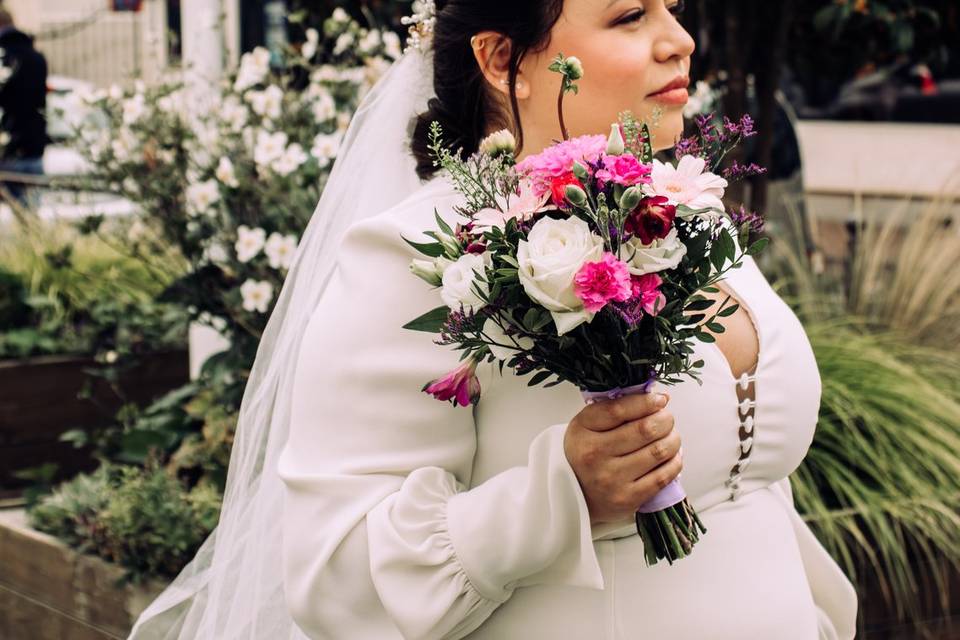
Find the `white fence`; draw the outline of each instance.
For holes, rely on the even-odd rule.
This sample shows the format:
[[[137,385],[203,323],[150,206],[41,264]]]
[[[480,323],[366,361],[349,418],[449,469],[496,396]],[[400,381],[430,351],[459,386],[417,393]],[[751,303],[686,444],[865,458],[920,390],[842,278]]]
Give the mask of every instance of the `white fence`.
[[[34,27],[37,48],[46,56],[51,74],[67,76],[88,81],[99,86],[108,86],[115,83],[125,84],[137,78],[150,82],[158,77],[167,64],[167,17],[165,0],[145,0],[140,12],[116,12],[103,8],[106,2],[98,3],[99,7],[92,7],[85,10],[46,10],[38,13]]]

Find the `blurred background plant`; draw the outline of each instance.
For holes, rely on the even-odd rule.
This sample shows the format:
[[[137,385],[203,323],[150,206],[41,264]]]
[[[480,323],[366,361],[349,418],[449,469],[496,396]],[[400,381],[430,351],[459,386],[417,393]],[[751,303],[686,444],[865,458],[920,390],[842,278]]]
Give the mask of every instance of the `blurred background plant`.
[[[100,556],[123,567],[128,580],[138,582],[150,578],[173,578],[183,566],[185,558],[191,557],[216,525],[222,497],[216,487],[200,483],[190,489],[159,467],[153,460],[143,468],[105,464],[91,474],[82,474],[60,486],[29,513],[30,524],[36,529],[56,536],[80,551]]]
[[[105,225],[104,233],[99,236],[85,235],[66,222],[37,222],[28,226],[10,224],[1,231],[0,258],[0,359],[53,354],[90,354],[103,362],[127,361],[147,352],[183,346],[186,339],[185,325],[170,306],[157,303],[155,298],[172,282],[178,268],[183,271],[185,265],[170,260],[169,254],[156,259],[168,265],[164,273],[153,272],[141,259],[127,255],[122,247],[125,235],[113,225]]]
[[[72,102],[73,145],[83,153],[90,169],[79,186],[90,191],[110,189],[134,204],[134,212],[122,222],[124,240],[117,248],[144,277],[154,277],[161,285],[142,289],[142,309],[151,304],[172,308],[180,325],[191,323],[212,326],[230,346],[206,359],[197,379],[170,392],[148,406],[124,405],[112,423],[101,429],[72,429],[63,436],[78,447],[91,447],[103,466],[93,475],[82,475],[45,497],[34,492],[30,509],[33,526],[65,539],[69,544],[122,564],[134,576],[174,576],[213,526],[224,486],[239,404],[258,342],[306,224],[314,210],[353,111],[366,92],[402,51],[396,33],[363,27],[342,10],[334,12],[314,27],[304,25],[303,39],[278,62],[262,47],[244,55],[238,68],[199,103],[183,80],[167,79],[156,85],[100,90],[76,96]],[[113,220],[97,216],[75,225],[79,237],[72,249],[110,239]],[[13,306],[8,314],[23,313]],[[38,255],[31,247],[23,254]]]
[[[765,271],[782,297],[790,303],[802,321],[816,355],[822,381],[821,411],[816,437],[806,459],[792,476],[796,506],[816,532],[818,538],[859,586],[875,579],[886,603],[904,619],[922,620],[923,600],[919,584],[932,584],[943,615],[950,607],[949,572],[960,573],[960,349],[956,340],[960,282],[956,268],[960,254],[960,234],[947,202],[936,202],[917,218],[907,219],[896,210],[883,222],[864,222],[846,271],[817,274],[801,249],[799,223],[772,243]]]

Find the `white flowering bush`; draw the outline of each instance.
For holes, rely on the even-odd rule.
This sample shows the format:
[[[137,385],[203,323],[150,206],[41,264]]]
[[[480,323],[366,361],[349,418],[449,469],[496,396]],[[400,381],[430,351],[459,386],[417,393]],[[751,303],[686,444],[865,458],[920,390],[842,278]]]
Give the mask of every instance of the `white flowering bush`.
[[[261,47],[243,56],[239,68],[206,95],[199,95],[185,82],[176,78],[149,87],[138,82],[129,92],[114,88],[77,97],[70,117],[76,130],[75,145],[91,164],[90,187],[113,190],[134,203],[138,213],[130,219],[129,250],[147,260],[152,245],[175,246],[192,267],[163,294],[162,300],[181,304],[190,319],[214,325],[234,347],[217,358],[221,368],[235,374],[237,402],[260,335],[337,154],[344,132],[360,99],[401,53],[400,39],[392,32],[363,28],[340,9],[324,22],[322,30],[307,29],[305,42],[285,56],[282,68],[271,67],[270,53]]]

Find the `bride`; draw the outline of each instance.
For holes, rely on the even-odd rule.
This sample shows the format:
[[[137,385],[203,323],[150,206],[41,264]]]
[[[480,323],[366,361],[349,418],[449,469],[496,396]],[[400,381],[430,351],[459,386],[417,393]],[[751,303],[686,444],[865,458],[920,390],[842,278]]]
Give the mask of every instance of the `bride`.
[[[361,103],[262,341],[242,405],[220,524],[188,567],[139,619],[131,638],[516,639],[853,639],[857,605],[855,590],[794,509],[788,475],[802,462],[815,432],[821,389],[817,365],[803,328],[748,256],[720,285],[742,304],[714,343],[697,343],[695,357],[705,359],[702,387],[691,380],[658,392],[585,406],[573,384],[532,388],[509,370],[481,364],[482,400],[471,410],[440,403],[420,391],[423,383],[456,366],[458,355],[401,326],[439,301],[407,268],[415,253],[405,242],[433,226],[434,211],[452,223],[462,199],[428,156],[428,124],[439,120],[448,142],[472,154],[484,136],[505,126],[516,133],[519,160],[561,137],[556,115],[557,75],[547,69],[556,53],[578,56],[586,72],[577,95],[568,97],[564,116],[571,135],[605,132],[626,108],[654,123],[656,149],[670,148],[681,132],[688,64],[695,43],[675,19],[683,4],[662,0],[452,0],[416,3],[415,43]],[[707,530],[688,559],[646,568],[632,513],[682,471],[683,486]]]

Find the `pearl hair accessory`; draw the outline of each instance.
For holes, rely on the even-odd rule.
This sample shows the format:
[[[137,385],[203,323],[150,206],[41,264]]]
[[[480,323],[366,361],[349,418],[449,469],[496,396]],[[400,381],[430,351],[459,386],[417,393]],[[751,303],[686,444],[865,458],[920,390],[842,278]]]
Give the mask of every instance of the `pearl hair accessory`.
[[[430,49],[432,37],[436,20],[436,6],[434,0],[414,0],[412,7],[412,15],[401,18],[401,24],[408,25],[408,39],[406,49],[413,47],[425,53]]]

